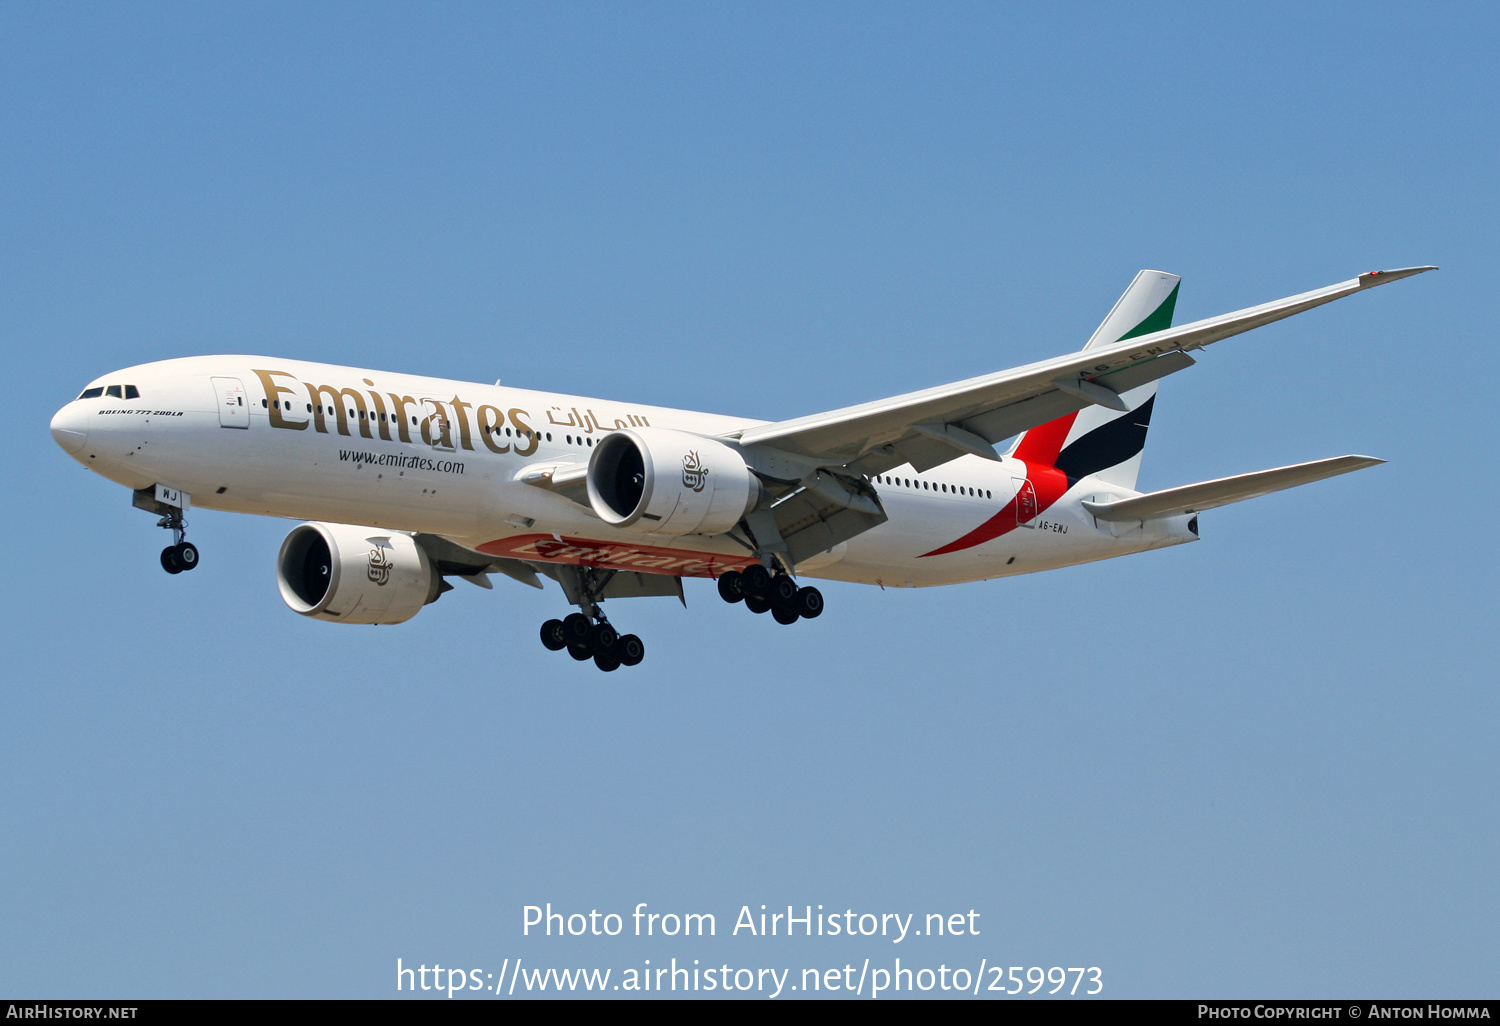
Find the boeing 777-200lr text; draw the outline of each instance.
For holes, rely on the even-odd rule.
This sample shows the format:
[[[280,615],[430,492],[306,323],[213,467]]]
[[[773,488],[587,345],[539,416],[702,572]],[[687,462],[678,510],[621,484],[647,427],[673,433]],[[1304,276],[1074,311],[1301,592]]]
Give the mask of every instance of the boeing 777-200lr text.
[[[1173,329],[1178,275],[1141,270],[1082,350],[1001,372],[823,413],[773,423],[629,403],[266,357],[204,356],[143,364],[99,377],[55,415],[50,428],[57,443],[84,466],[123,486],[174,535],[160,562],[172,575],[197,567],[200,554],[184,537],[189,506],[306,520],[288,533],[275,563],[280,593],[298,614],[338,623],[393,624],[408,620],[462,578],[486,589],[494,572],[539,589],[550,576],[579,611],[541,625],[542,644],[608,670],[640,663],[645,650],[638,636],[617,634],[600,608],[605,599],[682,595],[683,576],[715,578],[720,596],[785,624],[820,615],[824,599],[808,578],[904,587],[943,585],[1033,572],[1197,540],[1200,511],[1377,464],[1378,458],[1346,455],[1141,494],[1134,488],[1159,378],[1192,366],[1195,349],[1431,267],[1367,273],[1335,285]],[[996,443],[1020,436],[1004,453]]]

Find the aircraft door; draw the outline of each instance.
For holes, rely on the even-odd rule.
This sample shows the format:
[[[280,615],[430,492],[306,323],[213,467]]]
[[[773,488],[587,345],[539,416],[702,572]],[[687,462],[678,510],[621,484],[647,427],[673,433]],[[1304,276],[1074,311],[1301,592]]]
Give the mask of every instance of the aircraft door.
[[[1015,510],[1017,526],[1031,528],[1035,526],[1032,522],[1038,514],[1035,487],[1029,479],[1013,478],[1013,483],[1016,487]]]
[[[243,383],[237,378],[216,376],[211,378],[217,400],[220,427],[244,429],[250,427],[250,412]]]
[[[422,441],[438,451],[449,452],[455,451],[454,435],[454,420],[450,404],[436,398],[422,397],[420,401],[422,408],[420,431]]]

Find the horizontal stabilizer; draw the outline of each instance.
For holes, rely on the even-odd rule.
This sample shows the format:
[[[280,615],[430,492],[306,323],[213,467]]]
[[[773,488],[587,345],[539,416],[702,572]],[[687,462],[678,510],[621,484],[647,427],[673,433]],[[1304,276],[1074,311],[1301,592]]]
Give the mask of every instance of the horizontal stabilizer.
[[[1082,506],[1097,519],[1109,521],[1136,521],[1193,513],[1237,502],[1383,463],[1381,459],[1356,455],[1336,457],[1192,484],[1109,502],[1083,501]]]

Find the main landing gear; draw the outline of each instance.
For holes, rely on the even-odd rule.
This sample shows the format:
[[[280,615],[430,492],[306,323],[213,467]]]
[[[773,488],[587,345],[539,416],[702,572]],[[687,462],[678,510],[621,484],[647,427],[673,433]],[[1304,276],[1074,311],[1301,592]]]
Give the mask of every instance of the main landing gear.
[[[719,594],[726,602],[733,603],[744,601],[746,608],[757,615],[769,611],[778,623],[788,626],[801,618],[814,619],[822,613],[824,605],[820,591],[814,587],[799,587],[791,576],[785,573],[772,574],[764,565],[753,565],[742,571],[729,571],[720,576],[717,583]]]
[[[163,569],[170,574],[176,574],[196,568],[199,562],[199,553],[195,545],[185,540],[186,523],[181,510],[174,508],[158,522],[158,526],[172,531],[174,542],[162,550],[160,559]]]
[[[593,619],[581,612],[574,612],[561,620],[551,619],[543,623],[540,634],[543,645],[551,651],[566,650],[573,659],[583,661],[592,658],[598,668],[608,673],[622,666],[635,666],[644,659],[644,644],[635,634],[619,635],[600,612]]]

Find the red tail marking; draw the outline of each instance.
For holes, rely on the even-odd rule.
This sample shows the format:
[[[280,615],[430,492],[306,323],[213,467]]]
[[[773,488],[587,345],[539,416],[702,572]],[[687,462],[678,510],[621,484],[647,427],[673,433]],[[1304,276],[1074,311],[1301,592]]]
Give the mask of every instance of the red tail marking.
[[[1053,467],[1078,414],[1074,412],[1031,429],[1024,434],[1013,455],[1029,465],[1043,467]]]
[[[922,555],[918,558],[946,554],[976,546],[1017,529],[1017,496],[998,513],[972,531],[956,540]],[[1028,465],[1027,473],[1036,495],[1036,516],[1046,510],[1066,493],[1068,486],[1066,475],[1054,468]]]

